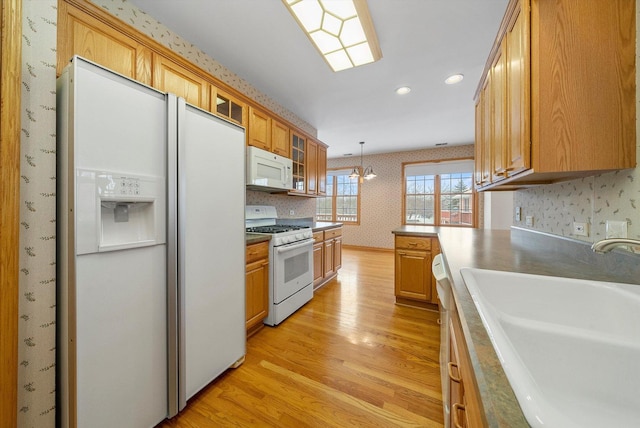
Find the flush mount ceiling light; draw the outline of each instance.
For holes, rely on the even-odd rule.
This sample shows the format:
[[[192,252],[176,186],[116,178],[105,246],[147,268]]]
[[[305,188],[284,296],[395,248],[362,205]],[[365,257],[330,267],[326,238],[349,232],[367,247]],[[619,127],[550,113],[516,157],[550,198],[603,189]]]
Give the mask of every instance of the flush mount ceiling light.
[[[370,180],[378,176],[373,172],[372,166],[368,166],[365,170],[363,167],[363,147],[365,143],[364,141],[359,143],[361,146],[361,162],[360,167],[354,167],[353,170],[349,176],[350,179],[354,179],[358,178],[361,184],[363,181],[363,179]]]
[[[450,76],[445,80],[446,85],[447,84],[450,85],[458,83],[462,81],[464,77],[463,74],[455,74]]]
[[[403,86],[398,88],[397,88],[395,92],[399,95],[403,95],[408,94],[411,90],[411,88],[407,86]]]
[[[339,71],[377,61],[382,57],[372,20],[369,13],[366,0],[281,0],[292,14],[333,71]]]

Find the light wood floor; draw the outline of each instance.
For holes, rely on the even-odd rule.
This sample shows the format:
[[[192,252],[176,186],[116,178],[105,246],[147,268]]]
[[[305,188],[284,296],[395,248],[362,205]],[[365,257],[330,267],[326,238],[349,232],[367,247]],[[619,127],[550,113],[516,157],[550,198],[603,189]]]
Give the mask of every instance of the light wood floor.
[[[158,426],[165,428],[177,427],[443,427],[443,419],[438,359],[439,347],[439,327],[436,312],[394,305],[393,288],[393,252],[375,252],[345,248],[343,252],[343,266],[337,278],[318,290],[311,301],[277,327],[266,327],[248,340],[246,360],[239,368],[230,370],[189,401],[187,408],[178,416]]]

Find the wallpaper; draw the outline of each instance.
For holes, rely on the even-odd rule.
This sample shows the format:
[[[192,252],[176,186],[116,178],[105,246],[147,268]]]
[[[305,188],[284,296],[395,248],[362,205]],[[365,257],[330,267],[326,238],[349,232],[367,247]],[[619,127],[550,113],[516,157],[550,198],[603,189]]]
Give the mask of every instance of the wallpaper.
[[[20,240],[18,394],[18,427],[55,427],[55,415],[56,261],[56,102],[55,86],[56,76],[56,38],[57,4],[55,0],[25,0],[23,4],[22,109],[21,128]]]
[[[55,81],[57,0],[23,0],[22,117],[21,146],[20,274],[18,400],[18,427],[55,428],[55,256],[55,180]],[[534,229],[564,236],[571,236],[570,221],[589,221],[592,232],[589,241],[603,237],[605,219],[626,220],[629,224],[629,235],[639,239],[640,171],[628,170],[516,192],[513,205],[523,207],[523,215],[534,215]],[[345,226],[344,231],[345,244],[385,248],[393,248],[392,230],[401,224],[401,162],[465,157],[473,156],[473,145],[365,156],[365,163],[373,166],[379,177],[364,184],[362,190],[362,226]],[[193,48],[193,52],[185,55],[216,76],[249,95],[313,135],[315,130],[302,126],[301,122],[259,97],[249,85]],[[315,212],[315,199],[280,196],[257,192],[247,192],[247,204],[275,204],[281,217],[287,217],[293,208],[295,217],[310,217]],[[102,4],[114,13],[128,15],[127,20],[141,21],[159,32],[162,27],[150,17],[137,18],[132,6],[121,0],[102,0]],[[358,163],[356,158],[329,159],[329,167],[352,166]],[[187,49],[188,44],[171,34],[175,49]]]
[[[274,194],[270,194],[265,192],[253,191],[246,191],[246,205],[268,205],[275,206],[279,218],[290,218],[315,217],[316,202],[315,198],[291,196]]]
[[[93,3],[103,8],[135,28],[197,65],[214,76],[272,111],[312,136],[316,137],[317,133],[315,128],[298,117],[255,88],[250,84],[206,54],[200,49],[169,29],[154,18],[125,0],[89,0]]]
[[[514,207],[522,206],[522,216],[519,222],[514,221],[514,225],[526,227],[525,220],[526,216],[533,216],[534,221],[531,229],[588,242],[594,242],[605,238],[606,220],[627,221],[628,238],[640,239],[640,168],[618,171],[519,191],[514,195]],[[637,117],[640,113],[640,97],[638,71],[636,69],[636,144],[640,131],[640,122]],[[573,222],[583,222],[588,224],[589,236],[574,236],[573,231]],[[640,2],[636,2],[636,27],[640,26]],[[636,146],[637,165],[640,165],[640,144]],[[638,50],[636,42],[636,67],[638,67]]]
[[[392,249],[394,245],[393,235],[391,231],[402,225],[402,162],[426,161],[461,158],[474,158],[474,145],[469,145],[457,146],[373,155],[365,155],[363,162],[365,167],[371,165],[378,176],[370,181],[365,181],[361,186],[361,218],[360,225],[345,225],[343,229],[343,244],[348,245]],[[328,168],[352,167],[360,163],[359,157],[347,157],[328,159]],[[480,203],[479,214],[484,212]]]

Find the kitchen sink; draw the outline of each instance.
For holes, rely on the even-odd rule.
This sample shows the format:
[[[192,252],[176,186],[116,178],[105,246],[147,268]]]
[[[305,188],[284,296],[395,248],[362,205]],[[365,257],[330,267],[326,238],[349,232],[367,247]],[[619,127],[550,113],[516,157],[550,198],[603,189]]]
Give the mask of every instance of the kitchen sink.
[[[460,271],[526,419],[532,427],[610,427],[637,426],[640,420],[640,340],[640,286],[636,285],[466,268]]]

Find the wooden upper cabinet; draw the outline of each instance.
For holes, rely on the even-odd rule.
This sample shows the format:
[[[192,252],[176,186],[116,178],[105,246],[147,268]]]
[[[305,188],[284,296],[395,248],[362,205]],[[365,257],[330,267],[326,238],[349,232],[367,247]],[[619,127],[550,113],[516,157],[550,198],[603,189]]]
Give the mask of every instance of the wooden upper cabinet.
[[[301,136],[296,132],[291,130],[291,156],[293,163],[293,185],[294,189],[291,194],[314,197],[326,195],[327,152],[327,147],[319,141]]]
[[[153,54],[153,86],[161,91],[173,93],[180,97],[183,97],[188,103],[209,111],[209,84],[207,81],[193,73],[170,60],[158,54]]]
[[[506,41],[506,86],[507,90],[506,99],[506,139],[505,150],[506,170],[508,177],[530,168],[530,119],[530,75],[529,26],[529,14],[522,10],[522,3],[515,10],[507,28]]]
[[[80,0],[59,0],[58,6],[57,72],[59,76],[74,55],[79,55],[104,67],[164,92],[170,92],[184,98],[189,103],[247,128],[246,143],[294,160],[294,194],[308,196],[324,195],[326,191],[326,146],[318,141],[313,160],[307,161],[306,150],[307,136],[301,133],[294,133],[294,126],[283,120],[277,119],[275,114],[260,107],[253,107],[251,99],[217,79],[179,55],[112,15],[106,10],[90,1]],[[307,194],[308,179],[312,182],[313,193]],[[292,149],[295,134],[296,148]],[[307,172],[308,168],[312,173],[311,177]]]
[[[211,107],[210,111],[217,115],[234,122],[242,126],[247,126],[247,105],[239,99],[216,87],[211,85],[211,91],[210,95],[211,103]]]
[[[290,157],[290,144],[289,133],[290,131],[288,126],[272,118],[271,125],[271,150],[272,152],[285,157]]]
[[[253,146],[257,147],[288,158],[291,158],[290,134],[290,130],[287,125],[275,119],[267,113],[253,106],[249,106],[249,127],[247,144]]]
[[[109,26],[64,2],[58,2],[58,37],[57,72],[59,76],[73,55],[79,55],[100,65],[146,84],[151,84],[151,77],[149,68],[151,51],[147,48]]]
[[[306,153],[306,178],[307,188],[306,190],[308,194],[315,195],[317,194],[317,173],[318,151],[318,144],[314,141],[308,138],[307,142]]]
[[[505,161],[506,147],[505,140],[506,120],[501,120],[505,117],[506,97],[506,56],[505,47],[506,43],[503,42],[494,60],[491,70],[492,77],[491,80],[490,92],[493,120],[492,143],[492,151],[491,155],[492,159],[491,178],[492,182],[500,180],[505,177]]]
[[[327,147],[322,144],[318,144],[317,170],[317,193],[320,197],[326,195],[326,187],[327,165]]]
[[[482,185],[483,150],[486,145],[484,139],[484,105],[483,92],[481,92],[475,103],[475,141],[474,164],[474,181],[477,188]]]
[[[297,133],[292,131],[291,134],[291,154],[293,173],[293,193],[300,194],[306,194],[306,148],[307,146],[305,138]]]
[[[489,160],[493,164],[488,170],[490,177],[486,177],[487,168],[484,164],[481,191],[498,186],[509,189],[582,177],[636,166],[635,2],[627,0],[591,1],[560,0],[555,2],[536,0],[510,0],[476,94],[476,103],[482,103],[482,112],[476,114],[476,139],[484,156],[480,162]],[[487,108],[487,97],[490,93],[491,108]],[[491,133],[485,128],[492,122]]]
[[[491,75],[489,75],[482,90],[483,113],[483,119],[482,128],[483,136],[482,141],[485,143],[481,150],[482,159],[481,162],[481,183],[484,185],[489,184],[491,180],[491,171],[493,170],[492,159],[493,161],[492,151],[493,145],[491,144],[493,136],[495,115],[493,113],[493,108],[491,88]]]
[[[251,106],[249,108],[249,120],[248,145],[254,146],[271,152],[271,125],[272,127],[271,117],[264,112]]]

